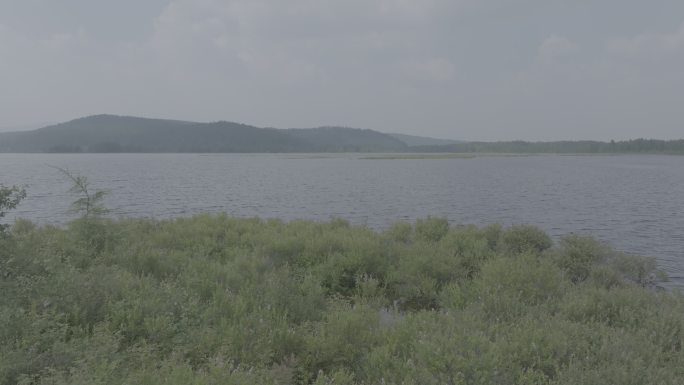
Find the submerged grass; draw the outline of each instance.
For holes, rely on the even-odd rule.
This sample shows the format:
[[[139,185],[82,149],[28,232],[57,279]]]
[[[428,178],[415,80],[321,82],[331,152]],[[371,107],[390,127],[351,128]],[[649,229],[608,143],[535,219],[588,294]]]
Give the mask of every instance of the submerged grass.
[[[188,219],[166,220],[76,221],[66,228],[40,227],[18,220],[0,246],[0,384],[592,384],[680,384],[684,375],[684,298],[679,294],[654,291],[656,269],[652,260],[620,254],[590,238],[571,236],[554,245],[546,234],[532,226],[499,227],[450,226],[444,219],[426,218],[413,224],[399,223],[380,233],[339,220],[323,223],[250,219],[203,215]]]

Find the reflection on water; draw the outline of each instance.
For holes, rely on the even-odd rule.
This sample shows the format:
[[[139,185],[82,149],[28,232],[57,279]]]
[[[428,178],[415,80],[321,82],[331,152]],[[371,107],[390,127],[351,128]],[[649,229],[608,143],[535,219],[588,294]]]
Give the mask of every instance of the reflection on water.
[[[59,166],[89,177],[94,188],[110,190],[107,203],[114,216],[163,218],[207,212],[224,212],[241,217],[258,216],[268,218],[327,220],[335,216],[380,229],[398,220],[409,220],[430,215],[447,217],[452,223],[501,224],[525,223],[538,225],[554,236],[575,232],[592,234],[621,250],[658,257],[659,265],[671,276],[673,286],[684,286],[684,157],[664,156],[568,156],[480,157],[469,159],[365,159],[369,155],[211,154],[0,154],[0,184],[28,184],[29,197],[13,215],[28,218],[41,223],[63,223],[71,218],[66,213],[73,198],[66,193],[70,186],[64,176],[50,166]]]

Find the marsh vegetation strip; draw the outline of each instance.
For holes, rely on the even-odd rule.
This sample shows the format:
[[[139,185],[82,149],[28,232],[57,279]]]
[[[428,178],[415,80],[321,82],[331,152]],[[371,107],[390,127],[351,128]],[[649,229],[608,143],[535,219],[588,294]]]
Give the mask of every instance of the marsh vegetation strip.
[[[112,210],[111,216],[169,218],[208,212],[225,212],[234,216],[326,221],[335,216],[376,229],[384,229],[394,222],[431,216],[443,216],[456,224],[536,224],[554,236],[571,233],[591,234],[621,250],[656,257],[677,286],[684,283],[684,157],[664,156],[563,156],[479,157],[462,161],[450,159],[430,159],[391,161],[364,160],[362,154],[332,154],[308,160],[309,155],[247,154],[140,154],[100,155],[0,154],[0,180],[7,185],[28,185],[28,198],[7,219],[20,216],[42,223],[64,223],[74,217],[67,214],[72,199],[69,182],[49,165],[59,166],[89,177],[93,188],[109,190],[105,205]]]

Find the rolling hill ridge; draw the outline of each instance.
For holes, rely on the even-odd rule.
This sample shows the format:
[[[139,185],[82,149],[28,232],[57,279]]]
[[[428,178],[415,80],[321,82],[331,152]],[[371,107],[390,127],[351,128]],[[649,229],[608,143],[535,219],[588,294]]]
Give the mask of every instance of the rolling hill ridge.
[[[0,152],[140,152],[342,152],[403,151],[408,147],[406,143],[387,134],[372,130],[341,127],[325,127],[306,129],[286,129],[264,128],[230,122],[201,123],[181,121],[109,115],[95,115],[30,131],[0,133]]]

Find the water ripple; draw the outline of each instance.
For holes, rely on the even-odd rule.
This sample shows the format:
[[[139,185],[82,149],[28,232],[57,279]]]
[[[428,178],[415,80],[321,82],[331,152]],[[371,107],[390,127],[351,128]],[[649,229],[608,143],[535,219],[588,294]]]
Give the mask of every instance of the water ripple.
[[[68,194],[69,182],[48,165],[59,166],[89,177],[93,187],[110,191],[106,202],[114,217],[126,216],[166,218],[209,212],[224,212],[241,217],[263,216],[268,218],[326,220],[340,217],[381,230],[398,220],[410,221],[430,215],[446,217],[454,223],[472,223],[477,225],[526,223],[538,225],[555,237],[570,233],[591,234],[623,251],[657,256],[660,266],[671,276],[674,286],[684,287],[684,157],[652,156],[595,156],[485,157],[466,159],[379,161],[362,159],[358,155],[336,154],[313,158],[307,155],[239,154],[132,154],[120,155],[0,154],[0,183],[30,186],[28,199],[7,220],[20,216],[42,223],[62,224],[74,217],[67,213],[73,197]]]

